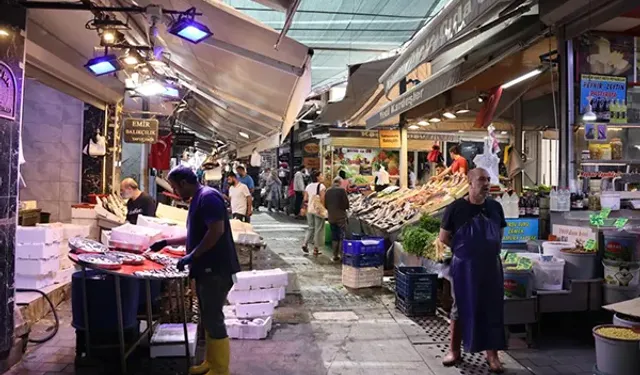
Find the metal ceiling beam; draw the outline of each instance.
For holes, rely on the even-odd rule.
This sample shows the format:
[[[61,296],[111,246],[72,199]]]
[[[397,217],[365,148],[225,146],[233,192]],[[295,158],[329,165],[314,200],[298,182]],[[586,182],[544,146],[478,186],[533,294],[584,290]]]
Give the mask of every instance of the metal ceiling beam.
[[[234,140],[238,137],[238,134],[235,134],[229,130],[219,126],[219,124],[213,123],[210,118],[207,118],[206,114],[204,114],[198,109],[191,109],[191,113],[192,113],[206,124],[213,127],[217,133],[223,134],[227,139]]]
[[[287,33],[293,21],[293,18],[300,4],[300,0],[293,0],[289,5],[286,11],[286,16],[284,24],[282,29],[277,39],[276,43],[274,47],[276,51],[280,43],[284,37]]]
[[[419,21],[429,19],[434,17],[419,17],[399,15],[385,14],[364,13],[360,12],[335,12],[331,11],[309,10],[297,10],[297,13],[306,14],[321,14],[336,15],[359,16],[368,17],[391,18],[413,20]],[[238,7],[234,9],[242,11],[274,12],[275,10],[267,8],[258,8],[242,7]]]
[[[280,125],[272,126],[268,125],[261,122],[252,117],[237,111],[231,108],[227,107],[228,108],[223,108],[225,111],[249,121],[256,125],[261,126],[270,130],[276,130]],[[201,97],[195,96],[196,101],[201,104],[206,106]],[[215,113],[222,117],[223,116],[214,109]],[[256,133],[259,134],[261,133]]]
[[[245,126],[241,125],[226,118],[222,115],[214,111],[214,114],[219,116],[228,123],[228,125],[246,132],[248,132],[256,136],[261,136],[265,133],[261,133]],[[196,111],[206,118],[208,118],[208,122],[212,125],[216,126],[217,129],[227,128],[211,116],[200,109],[195,107],[194,111]],[[230,133],[233,134],[233,132]]]
[[[381,52],[379,53],[389,52],[389,49],[375,48],[361,48],[341,47],[319,46],[311,46],[312,49],[316,51],[335,51],[358,52]]]

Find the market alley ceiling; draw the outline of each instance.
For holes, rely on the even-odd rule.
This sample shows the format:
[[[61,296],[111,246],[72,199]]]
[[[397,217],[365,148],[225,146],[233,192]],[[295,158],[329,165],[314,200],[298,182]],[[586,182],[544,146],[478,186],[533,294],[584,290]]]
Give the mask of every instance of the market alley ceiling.
[[[399,47],[408,40],[446,4],[447,0],[302,0],[286,35],[314,49],[314,55],[312,61],[312,85],[315,90],[345,80],[347,76],[347,66],[372,60],[384,53]],[[222,0],[230,5],[278,31],[282,29],[286,14],[263,5],[264,1],[246,0]]]

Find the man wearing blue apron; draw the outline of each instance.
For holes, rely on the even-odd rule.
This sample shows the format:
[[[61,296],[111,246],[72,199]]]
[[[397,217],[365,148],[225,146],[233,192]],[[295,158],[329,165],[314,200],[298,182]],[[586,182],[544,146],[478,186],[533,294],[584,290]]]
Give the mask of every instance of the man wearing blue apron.
[[[503,210],[500,204],[489,197],[490,177],[486,170],[479,168],[470,171],[468,175],[470,186],[468,197],[459,199],[448,206],[444,213],[439,236],[440,240],[452,249],[453,255],[450,270],[454,303],[451,314],[451,340],[450,351],[443,361],[444,366],[453,366],[461,360],[460,346],[463,342],[465,352],[472,353],[486,351],[487,360],[492,372],[501,374],[504,370],[498,356],[498,351],[506,348],[503,311],[503,272],[499,256],[503,234],[506,223]]]

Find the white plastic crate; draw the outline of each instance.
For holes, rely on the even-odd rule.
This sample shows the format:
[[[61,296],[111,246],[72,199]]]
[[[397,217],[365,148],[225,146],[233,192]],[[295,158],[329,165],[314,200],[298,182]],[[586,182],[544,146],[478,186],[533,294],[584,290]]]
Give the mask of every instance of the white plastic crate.
[[[147,247],[154,242],[162,238],[162,234],[160,230],[156,229],[129,224],[125,224],[123,225],[112,229],[111,234],[110,241],[129,244],[133,246]]]
[[[59,258],[57,257],[46,259],[23,259],[17,258],[15,262],[15,273],[20,275],[29,276],[39,276],[57,272],[60,266]]]
[[[64,240],[64,224],[60,223],[52,223],[40,224],[40,223],[35,226],[45,228],[51,232],[51,237],[52,235],[53,242],[60,242]]]
[[[272,327],[272,320],[271,316],[266,318],[246,319],[225,319],[225,323],[228,336],[235,339],[247,339],[258,340],[266,338]]]
[[[256,270],[240,272],[236,274],[236,281],[234,285],[234,290],[251,290],[273,288],[286,287],[288,284],[288,273],[280,269],[272,269],[270,270]]]
[[[186,236],[187,230],[185,224],[169,219],[158,218],[139,215],[137,223],[138,226],[146,227],[159,230],[164,238],[172,238]]]
[[[63,227],[64,228],[64,232],[63,236],[65,240],[76,237],[88,237],[90,234],[90,230],[94,224],[97,224],[97,221],[92,221],[90,225],[85,225],[73,224],[65,223]]]
[[[342,282],[344,286],[355,289],[379,286],[381,286],[383,281],[384,271],[383,267],[371,267],[359,268],[343,265],[342,268]]]
[[[274,302],[263,302],[261,303],[237,304],[235,306],[235,313],[236,317],[241,318],[251,318],[268,317],[273,315],[275,306]]]
[[[75,269],[72,264],[70,267],[58,270],[55,275],[54,282],[56,284],[67,284],[71,282],[72,280],[72,276],[75,271]]]
[[[18,243],[16,246],[16,253],[15,255],[17,259],[49,259],[55,257],[59,257],[60,251],[60,246],[56,243],[46,244],[42,243],[38,244],[32,243]]]
[[[285,295],[285,287],[252,290],[236,290],[235,284],[228,294],[227,299],[230,304],[242,304],[264,302],[274,302],[274,306],[278,306],[278,301],[284,299]]]
[[[53,285],[55,281],[55,275],[50,274],[43,276],[27,276],[16,274],[15,277],[15,287],[25,289],[41,289],[48,286]]]
[[[16,243],[21,244],[51,244],[55,242],[55,236],[54,232],[51,228],[42,226],[26,227],[22,226],[18,226],[16,232]]]
[[[174,357],[185,356],[184,335],[184,329],[183,324],[161,324],[156,329],[151,339],[150,354],[151,358],[164,357]],[[187,333],[189,340],[189,352],[191,357],[195,356],[197,337],[197,324],[189,323],[187,325]]]
[[[72,221],[73,223],[73,219],[90,219],[97,220],[98,216],[97,213],[93,207],[89,208],[82,208],[72,207],[71,212]]]

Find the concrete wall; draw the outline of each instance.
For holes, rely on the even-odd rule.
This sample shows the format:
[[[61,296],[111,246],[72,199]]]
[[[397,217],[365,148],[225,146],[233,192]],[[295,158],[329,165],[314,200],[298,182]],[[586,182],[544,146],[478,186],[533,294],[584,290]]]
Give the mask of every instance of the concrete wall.
[[[84,103],[32,79],[26,79],[25,86],[23,117],[23,150],[26,163],[20,168],[27,187],[20,186],[20,200],[36,200],[43,211],[51,213],[51,220],[67,222],[71,219],[71,205],[80,201],[80,193],[82,149],[82,136]]]

